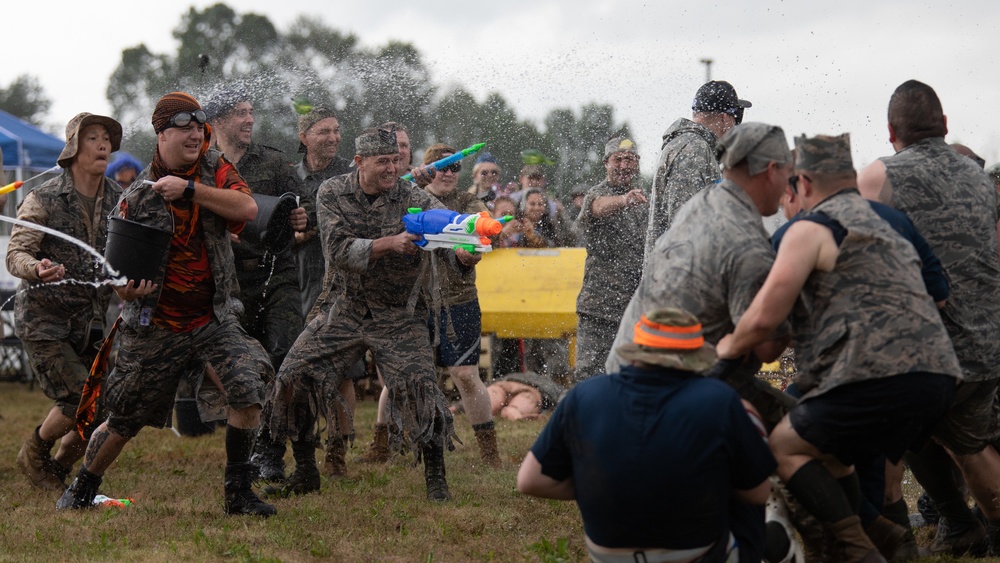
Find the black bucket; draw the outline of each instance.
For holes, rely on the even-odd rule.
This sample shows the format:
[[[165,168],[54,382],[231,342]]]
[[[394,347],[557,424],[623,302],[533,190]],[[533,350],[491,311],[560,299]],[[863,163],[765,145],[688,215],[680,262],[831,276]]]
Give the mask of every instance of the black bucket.
[[[141,280],[155,281],[169,246],[173,232],[153,227],[119,217],[110,217],[108,227],[108,236],[104,255],[109,264],[128,279],[133,280],[138,284]]]
[[[289,218],[292,211],[298,207],[295,195],[290,193],[286,193],[279,196],[272,196],[254,193],[252,195],[258,207],[258,212],[256,217],[253,221],[247,222],[240,236],[247,240],[261,243],[269,252],[277,252],[285,248],[292,240],[294,233],[289,223]]]
[[[179,398],[175,400],[176,429],[178,433],[184,436],[200,436],[214,432],[214,427],[202,421],[198,409],[196,398]]]

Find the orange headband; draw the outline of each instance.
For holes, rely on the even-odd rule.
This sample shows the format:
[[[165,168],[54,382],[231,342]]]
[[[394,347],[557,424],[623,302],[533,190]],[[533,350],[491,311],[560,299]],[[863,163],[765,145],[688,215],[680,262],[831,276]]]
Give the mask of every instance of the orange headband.
[[[672,326],[655,323],[643,315],[634,327],[634,343],[641,346],[658,349],[668,349],[693,350],[701,348],[704,344],[704,338],[702,332],[702,327],[700,323],[689,326]]]

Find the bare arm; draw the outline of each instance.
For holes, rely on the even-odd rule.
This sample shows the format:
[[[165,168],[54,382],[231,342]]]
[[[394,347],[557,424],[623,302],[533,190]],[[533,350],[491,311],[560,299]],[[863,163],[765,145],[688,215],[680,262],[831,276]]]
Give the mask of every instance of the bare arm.
[[[858,174],[857,181],[859,191],[864,198],[874,201],[878,201],[887,205],[892,205],[892,187],[887,178],[885,165],[881,160],[877,160],[867,166]]]
[[[831,269],[836,258],[837,246],[829,229],[810,221],[798,221],[789,228],[783,240],[774,264],[762,287],[747,310],[741,318],[733,334],[723,338],[717,347],[719,358],[737,358],[752,350],[755,346],[769,339],[774,330],[787,318],[806,280],[814,269]]]
[[[520,493],[538,497],[559,500],[575,500],[575,488],[572,478],[561,481],[557,481],[541,473],[541,465],[530,450],[519,468],[517,479],[517,488]]]

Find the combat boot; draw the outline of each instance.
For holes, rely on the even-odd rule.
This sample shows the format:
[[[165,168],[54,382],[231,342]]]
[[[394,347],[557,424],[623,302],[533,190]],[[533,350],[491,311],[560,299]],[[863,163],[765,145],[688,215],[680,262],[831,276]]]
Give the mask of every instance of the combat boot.
[[[388,462],[390,458],[389,439],[389,432],[388,425],[384,423],[376,423],[374,436],[368,450],[357,459],[361,463],[384,463]]]
[[[264,489],[265,496],[286,498],[295,495],[307,494],[319,490],[321,484],[320,475],[315,458],[316,440],[292,440],[293,456],[297,465],[282,487],[269,486]]]
[[[960,557],[968,555],[976,557],[981,557],[985,555],[989,548],[988,538],[986,529],[978,520],[974,519],[963,525],[954,524],[948,517],[940,516],[938,522],[938,527],[929,550],[932,555],[950,555],[954,557]]]
[[[339,478],[347,475],[347,468],[345,459],[346,455],[346,444],[343,437],[336,437],[328,438],[324,466],[324,474],[331,478]]]
[[[501,461],[498,449],[494,422],[491,420],[490,422],[473,425],[475,433],[476,440],[480,449],[481,459],[489,466],[496,469],[501,467]]]
[[[900,548],[906,539],[908,535],[909,530],[882,515],[880,515],[865,528],[865,532],[882,556],[889,560],[894,560]]]
[[[65,480],[68,470],[64,473],[58,471],[59,467],[51,458],[51,450],[56,441],[47,441],[40,438],[39,431],[40,427],[37,427],[30,437],[23,444],[17,456],[16,461],[22,472],[29,480],[31,485],[38,488],[60,492],[66,489]]]
[[[102,482],[102,477],[92,473],[81,467],[76,477],[69,487],[65,490],[57,502],[56,507],[59,510],[72,509],[82,509],[92,507],[94,499]]]
[[[261,429],[256,442],[254,452],[250,459],[261,480],[273,483],[283,483],[285,479],[285,466],[283,458],[286,449],[284,440],[280,441],[274,439],[266,428]]]
[[[433,501],[448,501],[452,499],[447,485],[444,458],[443,447],[439,444],[422,446],[422,454],[424,466],[427,499]]]
[[[865,563],[872,562],[887,563],[874,545],[861,526],[860,519],[856,514],[828,525],[830,530],[836,538],[840,553],[840,557],[836,560],[848,563]]]
[[[267,517],[277,514],[275,507],[262,501],[252,490],[253,475],[255,471],[254,466],[249,463],[227,463],[225,470],[224,486],[225,494],[225,503],[224,510],[227,515],[253,515]]]

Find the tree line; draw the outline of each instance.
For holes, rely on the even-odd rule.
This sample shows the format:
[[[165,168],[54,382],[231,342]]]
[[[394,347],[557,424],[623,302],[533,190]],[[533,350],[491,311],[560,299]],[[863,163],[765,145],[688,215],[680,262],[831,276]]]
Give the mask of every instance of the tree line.
[[[353,139],[362,129],[395,120],[408,127],[417,159],[421,149],[440,141],[461,148],[483,141],[504,169],[504,180],[514,180],[522,164],[521,151],[536,149],[556,163],[547,170],[552,189],[562,197],[578,184],[592,185],[603,177],[603,144],[618,131],[628,131],[628,124],[616,122],[612,105],[592,103],[579,108],[554,108],[540,124],[520,118],[500,93],[492,92],[482,101],[460,86],[445,89],[433,83],[419,51],[410,43],[395,41],[373,48],[362,47],[356,34],[344,33],[315,18],[301,16],[285,31],[280,30],[264,15],[237,12],[221,2],[201,10],[190,7],[172,33],[179,43],[176,53],[153,53],[143,44],[123,49],[121,61],[110,78],[106,93],[114,115],[125,127],[124,149],[147,160],[156,142],[148,121],[156,102],[163,94],[176,90],[189,91],[204,104],[220,88],[239,83],[252,92],[256,119],[254,140],[283,150],[290,160],[297,160],[297,120],[293,98],[336,110],[343,133],[340,155],[350,157]],[[0,108],[39,125],[51,103],[35,78],[21,75],[8,88],[0,88]],[[471,166],[466,166],[460,185],[470,185]]]

